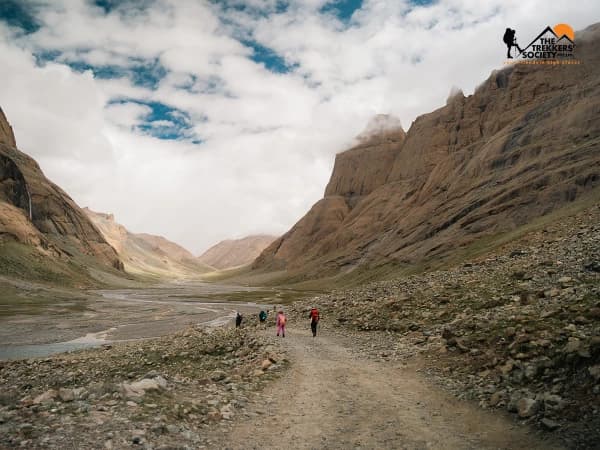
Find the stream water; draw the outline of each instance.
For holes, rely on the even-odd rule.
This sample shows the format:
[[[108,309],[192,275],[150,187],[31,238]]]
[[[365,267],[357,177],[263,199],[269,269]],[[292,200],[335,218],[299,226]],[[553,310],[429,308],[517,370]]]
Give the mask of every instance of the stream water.
[[[150,338],[170,333],[191,325],[208,327],[225,326],[233,321],[238,310],[249,320],[264,306],[251,302],[241,302],[219,301],[219,299],[227,300],[227,292],[251,291],[251,288],[203,283],[181,283],[145,289],[127,289],[95,291],[96,299],[87,302],[84,312],[58,315],[54,314],[40,314],[36,317],[28,317],[26,321],[18,317],[12,321],[21,320],[23,326],[31,328],[32,343],[42,338],[45,343],[0,344],[0,360],[44,357],[54,354],[100,346],[110,343]],[[54,331],[57,337],[64,334],[64,330],[71,332],[81,330],[79,337],[51,342]],[[103,325],[109,325],[101,331],[94,331]],[[62,334],[55,332],[60,329]]]

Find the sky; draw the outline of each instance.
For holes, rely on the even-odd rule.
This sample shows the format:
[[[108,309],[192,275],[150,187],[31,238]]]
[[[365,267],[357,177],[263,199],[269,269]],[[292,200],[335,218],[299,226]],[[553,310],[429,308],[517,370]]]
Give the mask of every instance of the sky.
[[[131,231],[163,235],[198,254],[219,240],[259,233],[283,234],[323,195],[337,153],[349,147],[373,116],[382,113],[399,117],[406,131],[417,116],[443,106],[452,88],[460,88],[467,96],[495,70],[503,66],[506,48],[501,39],[507,26],[514,29],[519,43],[526,43],[548,25],[567,22],[577,31],[600,19],[600,1],[581,0],[566,8],[563,0],[443,0],[437,1],[369,0],[0,0],[0,103],[14,129],[18,147],[36,159],[47,176],[64,189],[81,206],[112,214]]]

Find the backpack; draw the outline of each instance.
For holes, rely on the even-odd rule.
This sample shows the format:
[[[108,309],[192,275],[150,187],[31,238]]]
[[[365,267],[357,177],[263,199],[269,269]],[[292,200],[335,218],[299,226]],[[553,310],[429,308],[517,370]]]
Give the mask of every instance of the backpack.
[[[318,322],[320,317],[319,318],[319,313],[317,309],[316,308],[312,308],[310,312],[310,316],[313,321]]]
[[[282,314],[279,317],[279,322],[280,326],[285,326],[286,322],[286,316]]]
[[[509,28],[507,28],[503,38],[503,42],[508,45],[512,45],[514,40],[514,31]]]

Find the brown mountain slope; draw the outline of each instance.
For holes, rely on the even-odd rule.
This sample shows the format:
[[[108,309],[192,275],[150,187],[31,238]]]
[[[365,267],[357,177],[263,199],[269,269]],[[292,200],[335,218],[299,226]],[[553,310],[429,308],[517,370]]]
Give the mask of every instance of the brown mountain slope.
[[[172,278],[188,278],[197,276],[213,269],[197,261],[192,254],[182,247],[162,237],[143,233],[139,234],[131,233],[122,225],[116,222],[113,214],[95,212],[86,207],[84,211],[111,245],[115,248],[123,261],[126,270],[131,273],[151,275]]]
[[[122,265],[116,253],[77,205],[65,192],[45,177],[36,161],[16,148],[14,135],[2,111],[0,110],[0,252],[1,259],[0,270],[4,274],[17,275],[33,274],[35,269],[24,260],[16,261],[19,255],[28,254],[33,258],[35,254],[42,258],[50,258],[46,261],[49,268],[54,264],[51,260],[60,261],[66,264],[78,256],[90,258],[84,264],[96,263],[101,266],[122,269]]]
[[[275,236],[265,235],[253,235],[239,239],[222,241],[210,248],[197,258],[202,263],[220,270],[229,268],[238,267],[250,263],[268,246],[277,238]]]
[[[194,255],[186,249],[175,243],[161,236],[143,233],[139,233],[135,235],[141,239],[145,240],[148,244],[163,252],[173,259],[178,261],[194,259]]]
[[[439,259],[483,236],[508,231],[559,208],[600,184],[600,75],[597,69],[600,63],[600,25],[594,25],[578,35],[576,56],[584,63],[577,65],[549,66],[515,65],[494,73],[469,97],[458,94],[451,97],[446,106],[416,119],[404,139],[399,135],[394,143],[383,139],[368,149],[355,148],[338,155],[331,180],[322,199],[289,231],[265,250],[252,266],[256,269],[285,269],[314,276],[353,268],[362,265],[374,266],[389,263],[411,264],[434,258]],[[384,181],[383,171],[388,171]]]

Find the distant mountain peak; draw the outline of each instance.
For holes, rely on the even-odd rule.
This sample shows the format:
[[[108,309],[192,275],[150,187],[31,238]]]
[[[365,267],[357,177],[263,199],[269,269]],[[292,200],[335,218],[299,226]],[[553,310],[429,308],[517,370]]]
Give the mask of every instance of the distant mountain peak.
[[[253,262],[255,258],[277,238],[276,236],[266,235],[263,234],[259,235],[252,235],[237,239],[228,239],[221,241],[210,248],[197,258],[201,262],[217,269],[225,269],[242,266]]]

